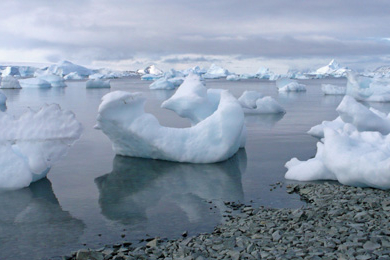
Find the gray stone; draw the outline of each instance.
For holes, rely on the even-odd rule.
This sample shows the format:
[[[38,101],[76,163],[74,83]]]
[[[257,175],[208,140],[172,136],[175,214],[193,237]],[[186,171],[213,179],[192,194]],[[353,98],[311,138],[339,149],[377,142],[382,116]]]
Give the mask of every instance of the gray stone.
[[[76,260],[103,260],[104,258],[103,254],[99,252],[95,251],[93,251],[85,249],[80,249],[82,250],[77,251],[76,258]]]

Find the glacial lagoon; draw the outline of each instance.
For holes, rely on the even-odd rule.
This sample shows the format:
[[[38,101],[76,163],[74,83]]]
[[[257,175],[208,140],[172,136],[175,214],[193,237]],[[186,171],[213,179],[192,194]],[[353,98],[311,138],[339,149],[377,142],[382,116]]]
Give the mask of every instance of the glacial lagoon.
[[[3,89],[7,97],[7,111],[11,114],[20,115],[29,107],[36,110],[46,103],[58,103],[63,108],[73,111],[84,128],[81,138],[69,151],[66,157],[54,165],[47,177],[25,189],[0,193],[0,259],[52,259],[84,247],[98,248],[108,244],[126,241],[134,243],[149,237],[173,238],[178,237],[185,231],[190,235],[213,230],[214,226],[223,221],[226,209],[224,201],[238,201],[245,204],[281,208],[288,207],[297,208],[305,205],[296,194],[290,195],[285,192],[285,185],[291,182],[284,179],[285,169],[284,164],[293,157],[306,160],[315,155],[317,139],[305,133],[313,126],[325,120],[333,120],[337,115],[335,110],[343,96],[324,96],[321,91],[321,83],[345,86],[347,80],[331,78],[299,81],[307,86],[307,91],[299,93],[278,93],[273,81],[253,79],[234,82],[223,80],[206,80],[206,87],[229,89],[237,98],[246,90],[255,90],[275,98],[288,112],[283,115],[246,115],[248,134],[246,147],[229,160],[215,164],[184,164],[138,158],[116,156],[111,149],[111,143],[102,132],[94,129],[98,107],[102,96],[110,91],[119,90],[143,93],[147,98],[145,110],[156,115],[162,125],[176,127],[189,127],[190,123],[173,112],[159,108],[161,103],[172,95],[175,91],[149,90],[150,81],[142,81],[137,77],[111,80],[112,89],[85,89],[85,81],[67,81],[67,88],[35,89]],[[390,112],[390,105],[383,103],[371,103],[370,105],[384,112]],[[283,184],[274,186],[278,181]]]

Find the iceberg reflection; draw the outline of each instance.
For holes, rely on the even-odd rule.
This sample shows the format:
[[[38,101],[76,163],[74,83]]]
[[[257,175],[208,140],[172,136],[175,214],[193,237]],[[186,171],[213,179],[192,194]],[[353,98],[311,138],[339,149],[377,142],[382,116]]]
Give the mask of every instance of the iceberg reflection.
[[[100,194],[99,202],[103,215],[109,219],[126,225],[144,224],[149,226],[154,214],[159,216],[159,221],[164,222],[164,216],[168,222],[188,223],[190,224],[201,223],[212,215],[215,221],[220,221],[226,208],[223,201],[242,201],[244,197],[241,180],[241,174],[245,172],[246,166],[246,154],[244,149],[240,149],[238,153],[230,159],[223,162],[211,164],[188,164],[139,158],[118,156],[114,158],[112,172],[95,179]]]
[[[77,243],[85,228],[85,224],[80,220],[73,217],[68,212],[63,210],[53,192],[51,183],[46,177],[37,182],[32,183],[29,187],[20,190],[12,191],[0,192],[0,259],[40,259],[49,255],[59,255],[67,253],[59,250],[72,246],[76,247]]]

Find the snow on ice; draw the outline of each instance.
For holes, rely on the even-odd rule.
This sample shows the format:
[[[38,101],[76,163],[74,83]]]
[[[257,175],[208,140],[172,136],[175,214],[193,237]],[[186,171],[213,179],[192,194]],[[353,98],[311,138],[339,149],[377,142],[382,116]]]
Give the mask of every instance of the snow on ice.
[[[2,126],[0,130],[0,168],[2,169],[0,173],[0,189],[16,189],[26,187],[31,183],[45,177],[54,163],[66,154],[70,146],[80,137],[82,130],[82,126],[76,119],[74,114],[69,111],[63,110],[56,104],[46,105],[38,111],[29,110],[18,118],[16,118],[4,112],[0,114],[0,123]]]
[[[334,121],[326,123],[324,122],[318,127],[316,136],[323,136],[322,142],[317,142],[317,152],[314,158],[304,161],[300,161],[295,157],[285,164],[288,169],[285,178],[300,181],[325,180],[337,180],[341,183],[346,185],[366,187],[371,187],[383,189],[390,189],[390,121],[389,116],[371,108],[369,109],[355,101],[352,97],[345,96],[343,100],[337,109],[340,116]]]

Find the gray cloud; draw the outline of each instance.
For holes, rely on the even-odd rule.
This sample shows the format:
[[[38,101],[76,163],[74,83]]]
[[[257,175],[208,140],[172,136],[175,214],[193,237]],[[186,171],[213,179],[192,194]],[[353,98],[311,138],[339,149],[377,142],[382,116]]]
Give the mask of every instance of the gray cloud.
[[[390,53],[390,41],[381,40],[390,37],[387,26],[390,22],[389,10],[390,1],[361,1],[349,0],[341,1],[331,0],[327,1],[281,0],[270,1],[244,0],[207,1],[171,0],[164,1],[140,0],[76,0],[61,1],[35,0],[17,0],[4,3],[0,11],[2,21],[0,47],[0,52],[7,49],[22,50],[25,57],[29,50],[34,51],[39,49],[47,53],[41,59],[51,61],[61,58],[90,63],[97,61],[112,61],[134,60],[140,57],[159,60],[165,63],[219,62],[205,56],[218,55],[237,57],[242,60],[259,57],[269,59],[334,58],[344,60],[368,60],[377,62]]]

